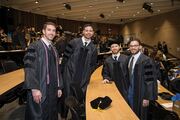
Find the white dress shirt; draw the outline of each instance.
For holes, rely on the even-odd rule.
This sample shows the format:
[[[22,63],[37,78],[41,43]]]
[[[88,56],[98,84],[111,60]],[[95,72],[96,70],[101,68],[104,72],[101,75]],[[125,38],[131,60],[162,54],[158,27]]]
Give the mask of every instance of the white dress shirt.
[[[117,61],[120,55],[120,52],[116,54],[112,54],[112,58],[115,59],[114,56],[117,56],[116,60],[117,58]]]
[[[86,41],[87,42],[86,46],[88,46],[88,45],[91,41],[91,39],[86,39],[83,35],[82,40],[84,46]]]

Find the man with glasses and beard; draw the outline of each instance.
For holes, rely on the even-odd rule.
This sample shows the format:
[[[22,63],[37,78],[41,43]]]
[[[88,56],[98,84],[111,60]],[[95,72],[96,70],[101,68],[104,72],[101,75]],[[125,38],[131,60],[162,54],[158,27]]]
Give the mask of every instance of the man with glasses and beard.
[[[130,83],[128,93],[128,102],[130,106],[135,113],[140,119],[141,120],[146,120],[147,118],[147,112],[150,100],[151,101],[153,101],[157,99],[157,82],[155,70],[155,66],[152,60],[147,56],[140,52],[140,47],[141,43],[139,39],[133,39],[129,41],[129,49],[131,53],[128,64],[129,75],[129,79]]]

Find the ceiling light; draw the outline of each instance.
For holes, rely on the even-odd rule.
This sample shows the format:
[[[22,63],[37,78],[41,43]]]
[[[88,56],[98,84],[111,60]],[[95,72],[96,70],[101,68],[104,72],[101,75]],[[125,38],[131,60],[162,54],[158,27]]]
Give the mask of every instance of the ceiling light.
[[[102,18],[105,18],[104,14],[101,13],[99,16]]]
[[[155,12],[153,11],[151,6],[149,5],[147,4],[149,3],[144,3],[143,6],[144,9],[151,13]]]
[[[159,12],[162,10],[158,9],[158,13]]]
[[[68,10],[71,10],[71,5],[67,3],[64,3],[64,7]]]
[[[155,3],[151,2],[150,4],[153,5]]]
[[[116,0],[119,2],[124,2],[126,0]]]
[[[38,4],[39,2],[40,1],[36,0],[35,3]]]
[[[89,5],[90,8],[94,6],[90,5]]]

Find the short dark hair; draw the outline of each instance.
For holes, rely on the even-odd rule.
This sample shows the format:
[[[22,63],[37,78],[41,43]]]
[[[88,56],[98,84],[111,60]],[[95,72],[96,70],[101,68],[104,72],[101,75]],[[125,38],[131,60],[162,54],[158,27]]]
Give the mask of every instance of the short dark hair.
[[[47,25],[51,25],[55,27],[56,29],[56,24],[52,22],[45,22],[43,26],[44,31],[45,30],[47,26]]]
[[[87,27],[92,27],[94,31],[94,29],[93,26],[90,24],[86,24],[83,26],[83,30]]]
[[[139,44],[140,46],[142,44],[140,40],[141,39],[135,38],[131,39],[128,43],[128,45],[133,41],[137,41]]]

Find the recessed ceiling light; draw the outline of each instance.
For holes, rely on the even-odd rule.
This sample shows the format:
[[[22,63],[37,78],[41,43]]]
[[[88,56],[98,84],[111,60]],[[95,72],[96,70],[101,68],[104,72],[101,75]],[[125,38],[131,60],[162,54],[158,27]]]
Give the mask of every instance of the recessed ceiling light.
[[[38,4],[39,2],[40,1],[36,0],[35,3]]]
[[[91,5],[89,5],[89,7],[94,7]]]
[[[116,6],[117,9],[119,9],[119,6]]]
[[[139,12],[138,10],[137,14],[141,13]]]
[[[137,15],[133,14],[134,17]]]
[[[84,15],[83,19],[87,19],[86,15],[85,17]]]
[[[111,13],[114,13],[114,11],[111,11]]]
[[[158,9],[158,13],[159,12],[162,10]]]
[[[150,4],[153,5],[155,3],[151,2]]]

